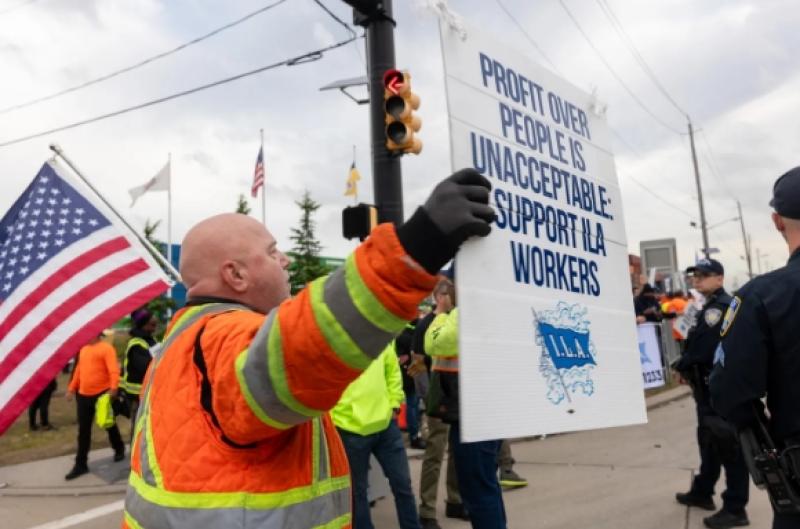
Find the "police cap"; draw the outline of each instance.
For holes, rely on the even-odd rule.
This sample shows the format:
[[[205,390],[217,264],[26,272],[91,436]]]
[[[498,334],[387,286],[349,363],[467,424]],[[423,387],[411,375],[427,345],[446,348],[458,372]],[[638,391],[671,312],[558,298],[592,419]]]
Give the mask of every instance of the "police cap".
[[[693,274],[698,272],[717,275],[724,275],[724,266],[718,261],[713,259],[705,258],[700,260],[693,266],[686,269],[686,274]]]
[[[775,211],[779,215],[786,218],[796,219],[800,219],[800,167],[795,167],[778,178],[773,187],[773,197],[769,204]]]

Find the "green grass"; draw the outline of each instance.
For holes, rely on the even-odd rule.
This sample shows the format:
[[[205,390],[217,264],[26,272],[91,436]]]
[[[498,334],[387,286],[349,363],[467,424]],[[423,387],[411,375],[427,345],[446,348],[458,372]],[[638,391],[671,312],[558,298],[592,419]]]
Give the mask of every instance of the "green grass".
[[[77,448],[77,414],[75,400],[67,403],[65,396],[69,375],[62,374],[58,375],[58,388],[52,396],[49,409],[50,422],[57,427],[55,431],[29,431],[28,414],[26,409],[15,422],[0,438],[0,466],[44,459],[69,454],[74,454]],[[109,446],[107,433],[95,424],[92,433],[92,448],[100,448]],[[127,441],[129,437],[129,420],[120,416],[117,421],[123,440]]]

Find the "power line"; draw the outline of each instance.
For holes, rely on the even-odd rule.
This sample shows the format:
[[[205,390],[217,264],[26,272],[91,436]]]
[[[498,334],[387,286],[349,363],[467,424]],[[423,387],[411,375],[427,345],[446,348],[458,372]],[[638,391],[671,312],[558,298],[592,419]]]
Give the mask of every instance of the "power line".
[[[647,187],[629,174],[625,176],[630,179],[635,183],[654,196],[659,200],[668,206],[690,217],[690,219],[694,220],[694,215],[680,207],[668,201]],[[614,129],[609,126],[609,129],[621,143],[627,147],[634,155],[641,159],[645,157],[636,149],[623,137]],[[662,179],[666,180],[663,175],[659,175]]]
[[[661,119],[643,103],[641,99],[632,91],[608,62],[584,30],[563,0],[558,0],[562,7],[591,48],[612,75],[623,87],[642,109],[656,121],[665,128],[678,135],[683,135],[683,132],[671,126]]]
[[[729,197],[735,201],[738,200],[731,191],[727,181],[717,169],[715,158],[712,148],[703,129],[700,129],[701,136],[705,145],[708,156],[706,162],[720,185]]]
[[[669,93],[663,85],[640,53],[630,37],[606,0],[595,0],[611,23],[612,27],[629,50],[637,62],[659,90],[674,107],[677,111],[683,115],[688,115],[688,113],[682,109]]]
[[[358,38],[354,36],[350,38],[322,48],[288,59],[220,80],[133,106],[122,109],[98,116],[29,135],[0,143],[0,148],[40,137],[56,132],[67,130],[145,108],[228,83],[282,66],[292,66],[320,60],[325,52],[344,46]]]
[[[495,0],[498,5],[505,13],[508,17],[547,62],[552,66],[553,70],[563,77],[564,75],[547,55],[539,45],[528,33],[514,16],[510,12],[500,0]]]
[[[357,35],[354,29],[335,14],[319,0],[312,0],[320,7],[332,18],[346,29],[352,36],[356,37]],[[365,61],[357,45],[356,44],[355,49],[357,54],[362,63],[365,64]]]
[[[191,40],[172,49],[147,58],[137,63],[109,73],[96,78],[60,91],[44,96],[11,106],[0,109],[0,114],[3,114],[62,96],[99,83],[136,69],[180,51],[240,24],[285,2],[287,0],[278,0],[275,2],[263,7],[240,18],[222,26],[206,34]]]

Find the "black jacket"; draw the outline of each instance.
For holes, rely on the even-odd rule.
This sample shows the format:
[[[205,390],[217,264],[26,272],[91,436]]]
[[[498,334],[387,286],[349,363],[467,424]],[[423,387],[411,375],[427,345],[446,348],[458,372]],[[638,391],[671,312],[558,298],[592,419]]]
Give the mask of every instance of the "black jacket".
[[[786,266],[755,278],[740,289],[725,317],[721,345],[711,378],[712,403],[718,412],[738,426],[744,427],[755,419],[753,408],[765,394],[770,417],[770,430],[778,442],[800,435],[800,344],[800,250],[796,250],[790,258]]]

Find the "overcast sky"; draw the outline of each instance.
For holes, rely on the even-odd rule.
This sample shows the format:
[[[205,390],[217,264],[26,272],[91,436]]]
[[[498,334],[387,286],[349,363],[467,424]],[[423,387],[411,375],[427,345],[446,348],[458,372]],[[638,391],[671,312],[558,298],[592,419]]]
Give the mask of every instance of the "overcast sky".
[[[0,149],[0,212],[6,211],[49,156],[48,144],[56,141],[116,207],[136,226],[166,217],[166,193],[146,193],[131,210],[127,189],[147,182],[173,154],[173,239],[177,243],[192,224],[212,214],[235,210],[238,194],[248,195],[261,127],[264,131],[267,184],[267,223],[284,249],[290,249],[289,229],[297,224],[300,212],[295,203],[306,188],[322,206],[316,219],[324,256],[344,256],[355,246],[341,237],[340,211],[353,200],[342,195],[355,144],[360,173],[359,200],[372,201],[368,111],[335,91],[320,92],[318,88],[332,81],[365,74],[364,40],[326,53],[320,61],[276,69],[149,108]],[[770,224],[768,203],[775,178],[800,162],[800,70],[796,69],[800,46],[800,11],[795,0],[606,0],[627,34],[671,97],[694,120],[706,208],[711,247],[718,247],[732,285],[744,282],[746,269],[735,201],[740,199],[754,251],[760,249],[762,268],[779,266],[788,258],[784,244]],[[606,104],[624,205],[629,252],[638,254],[640,240],[676,237],[680,266],[689,266],[702,245],[701,232],[689,225],[700,220],[688,139],[685,134],[687,121],[644,73],[596,0],[562,0],[627,89],[606,68],[557,0],[501,0],[527,37],[495,0],[450,0],[450,8],[506,45],[516,47],[587,92],[595,91]],[[275,1],[145,0],[0,0],[0,109],[72,86],[168,50]],[[288,1],[216,36],[132,72],[74,93],[20,110],[0,114],[0,143],[148,101],[295,56],[348,37],[348,33],[311,0]],[[421,97],[423,153],[403,158],[405,214],[409,216],[437,182],[451,171],[437,18],[418,0],[395,0],[397,66],[412,71],[415,90]],[[349,24],[352,11],[340,0],[322,1]],[[260,218],[260,201],[250,199],[254,217]]]

